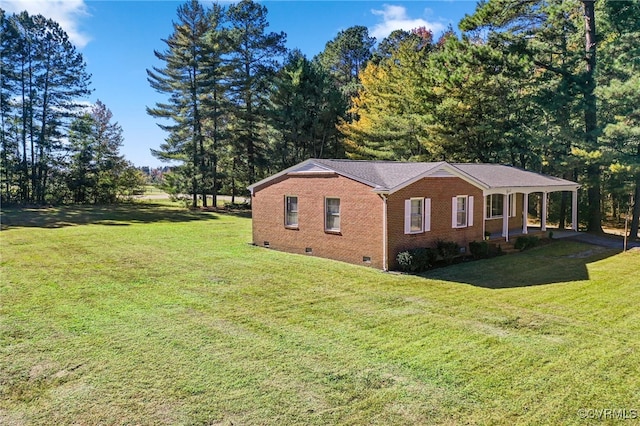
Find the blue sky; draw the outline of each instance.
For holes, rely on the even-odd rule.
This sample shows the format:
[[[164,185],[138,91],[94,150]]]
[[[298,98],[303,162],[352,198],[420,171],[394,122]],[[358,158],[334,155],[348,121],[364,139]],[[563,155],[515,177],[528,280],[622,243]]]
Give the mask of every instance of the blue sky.
[[[96,1],[74,0],[0,0],[0,7],[10,13],[26,10],[32,14],[40,13],[59,22],[83,55],[92,78],[93,95],[86,101],[93,102],[99,98],[113,113],[114,119],[122,126],[125,140],[121,152],[137,166],[160,166],[164,164],[151,155],[150,149],[158,147],[167,135],[157,127],[155,120],[146,114],[145,108],[166,99],[150,88],[146,78],[146,69],[162,65],[155,58],[153,50],[165,50],[162,40],[172,33],[172,21],[176,19],[176,8],[184,2],[168,1],[128,1],[110,0]],[[299,48],[310,59],[324,49],[325,44],[336,36],[339,31],[355,25],[367,26],[370,34],[380,40],[394,30],[400,28],[408,30],[422,26],[432,29],[437,37],[449,24],[456,28],[463,15],[474,13],[476,2],[455,0],[429,1],[261,1],[267,8],[271,31],[287,33],[287,48]]]

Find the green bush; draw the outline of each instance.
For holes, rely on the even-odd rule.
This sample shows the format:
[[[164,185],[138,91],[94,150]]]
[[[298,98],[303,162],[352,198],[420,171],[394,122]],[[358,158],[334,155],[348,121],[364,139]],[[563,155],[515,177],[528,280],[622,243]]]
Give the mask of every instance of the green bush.
[[[457,257],[460,253],[460,246],[456,242],[452,241],[448,241],[438,240],[436,244],[437,252],[443,259],[447,263],[452,263],[455,257]]]
[[[535,236],[519,236],[516,241],[514,245],[515,248],[521,251],[537,246],[539,242],[539,238]]]
[[[481,259],[489,257],[489,244],[485,241],[476,242],[478,241],[473,241],[469,243],[469,248],[472,255],[476,259]]]
[[[396,258],[400,269],[404,272],[410,272],[412,273],[425,271],[434,264],[437,258],[437,253],[434,249],[426,248],[413,248],[399,253]]]
[[[475,259],[482,259],[495,257],[503,254],[501,246],[497,244],[486,241],[482,241],[478,242],[474,241],[469,244],[470,252]]]

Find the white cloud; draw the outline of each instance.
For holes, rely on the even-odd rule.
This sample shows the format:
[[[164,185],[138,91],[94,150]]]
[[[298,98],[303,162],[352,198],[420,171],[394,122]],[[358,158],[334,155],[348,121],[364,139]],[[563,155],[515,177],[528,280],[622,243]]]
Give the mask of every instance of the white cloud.
[[[406,8],[403,6],[384,4],[382,10],[374,9],[370,11],[375,15],[381,16],[383,21],[377,24],[370,30],[370,34],[380,40],[386,37],[392,32],[400,29],[408,31],[421,27],[431,30],[434,34],[445,30],[445,25],[439,22],[430,22],[422,18],[412,19],[407,14]]]
[[[79,28],[80,19],[89,16],[86,5],[83,0],[0,0],[0,7],[9,13],[19,13],[26,10],[31,15],[35,15],[40,14],[57,22],[64,30],[68,35],[71,42],[79,48],[83,47],[90,41],[90,37],[82,32]]]

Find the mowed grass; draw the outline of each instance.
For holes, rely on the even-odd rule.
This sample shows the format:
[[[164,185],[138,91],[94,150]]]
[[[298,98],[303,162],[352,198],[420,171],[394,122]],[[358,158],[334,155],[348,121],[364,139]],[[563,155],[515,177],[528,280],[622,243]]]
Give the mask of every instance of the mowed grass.
[[[288,254],[251,246],[250,219],[240,216],[188,211],[167,203],[95,208],[83,207],[37,210],[5,210],[2,214],[0,308],[0,425],[63,424],[138,424],[142,425],[205,424],[590,424],[578,410],[640,410],[640,252],[615,253],[572,242],[558,242],[519,254],[443,268],[419,277],[388,273],[318,258]]]

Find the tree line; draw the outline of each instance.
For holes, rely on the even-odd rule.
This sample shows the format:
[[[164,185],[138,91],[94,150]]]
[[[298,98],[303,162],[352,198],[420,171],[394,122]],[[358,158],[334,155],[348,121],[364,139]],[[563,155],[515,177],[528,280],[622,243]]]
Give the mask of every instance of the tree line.
[[[474,13],[461,20],[459,34],[451,28],[436,40],[427,29],[397,30],[378,43],[362,25],[346,29],[326,44],[325,49],[309,61],[301,52],[284,50],[285,34],[268,32],[267,8],[250,0],[244,0],[226,7],[215,4],[208,10],[195,0],[180,6],[173,33],[165,41],[167,50],[155,53],[165,66],[147,70],[151,85],[170,99],[147,110],[170,135],[155,153],[156,157],[180,162],[166,185],[176,193],[191,193],[194,207],[199,195],[239,192],[248,184],[309,157],[421,161],[497,162],[579,181],[583,186],[580,199],[581,217],[591,231],[601,231],[602,214],[621,215],[631,204],[630,194],[640,197],[640,2],[597,2],[590,0],[489,0],[478,4]],[[567,195],[554,194],[550,202],[551,213],[562,226],[569,217]],[[640,202],[634,204],[632,230],[637,235]]]
[[[112,122],[112,112],[98,100],[93,106],[81,101],[90,95],[90,77],[83,58],[69,40],[67,35],[56,22],[39,15],[32,16],[25,12],[8,16],[0,9],[0,191],[2,203],[32,204],[87,203],[109,203],[124,195],[128,195],[140,188],[143,182],[141,174],[118,153],[122,143],[122,130],[118,124]]]
[[[632,235],[637,235],[640,199],[640,1],[608,2],[588,0],[490,0],[478,3],[476,10],[461,21],[459,34],[451,28],[436,40],[426,28],[394,32],[378,43],[362,25],[340,31],[314,59],[285,48],[286,34],[268,31],[267,8],[250,0],[224,6],[215,3],[208,8],[194,0],[179,6],[173,32],[164,41],[166,50],[154,52],[162,65],[147,70],[150,85],[168,99],[146,109],[168,136],[152,154],[175,165],[164,177],[165,189],[174,194],[189,194],[193,207],[218,193],[243,194],[247,185],[310,157],[424,161],[497,162],[579,181],[582,185],[579,214],[592,232],[601,230],[602,214],[619,216],[633,205]],[[139,176],[119,153],[123,133],[104,104],[89,106],[78,101],[90,94],[90,76],[81,57],[56,22],[25,13],[9,16],[0,11],[0,129],[0,184],[3,202],[34,203],[77,202],[108,202],[140,185]],[[569,216],[567,195],[554,195],[550,202],[551,214],[562,226]]]
[[[148,70],[148,80],[155,90],[168,95],[168,100],[147,109],[149,114],[159,119],[159,126],[168,132],[167,140],[152,154],[163,160],[178,162],[172,174],[165,176],[165,188],[172,194],[191,194],[193,207],[198,204],[198,193],[206,207],[208,194],[213,195],[214,206],[219,190],[233,195],[244,193],[247,185],[270,173],[310,157],[344,156],[336,123],[346,111],[345,100],[328,74],[317,64],[310,61],[298,51],[287,52],[284,44],[287,35],[268,31],[267,8],[253,1],[244,1],[224,7],[215,3],[208,9],[194,0],[179,7],[173,33],[164,41],[167,50],[154,52],[163,65]]]
[[[479,3],[474,14],[466,17],[460,23],[461,37],[450,31],[434,42],[430,33],[397,31],[389,38],[394,48],[379,61],[371,61],[361,74],[362,88],[355,97],[351,111],[358,119],[340,125],[352,157],[417,160],[437,160],[504,163],[577,181],[582,183],[581,216],[590,231],[601,232],[602,215],[607,209],[618,213],[630,205],[629,193],[640,199],[640,139],[638,66],[640,62],[640,4],[636,1],[621,2],[516,0],[492,0]],[[567,197],[565,193],[552,203],[561,227],[567,218]],[[635,202],[631,235],[637,235],[640,203]]]

